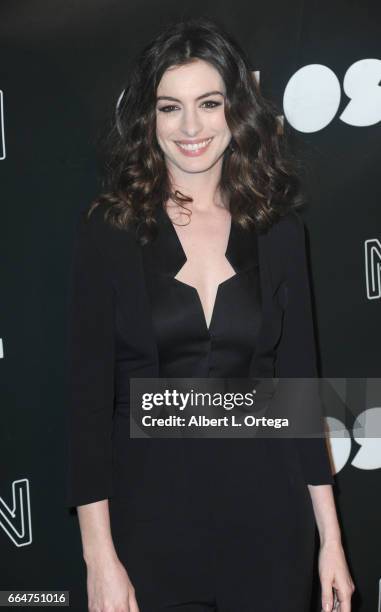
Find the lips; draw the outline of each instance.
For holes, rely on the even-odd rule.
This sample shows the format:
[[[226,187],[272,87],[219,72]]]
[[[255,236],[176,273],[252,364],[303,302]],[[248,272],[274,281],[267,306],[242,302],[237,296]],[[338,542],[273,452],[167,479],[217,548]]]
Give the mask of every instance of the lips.
[[[197,155],[203,153],[207,149],[209,145],[213,138],[205,138],[207,139],[187,140],[175,141],[177,146],[178,146],[182,153],[188,155],[192,156]]]

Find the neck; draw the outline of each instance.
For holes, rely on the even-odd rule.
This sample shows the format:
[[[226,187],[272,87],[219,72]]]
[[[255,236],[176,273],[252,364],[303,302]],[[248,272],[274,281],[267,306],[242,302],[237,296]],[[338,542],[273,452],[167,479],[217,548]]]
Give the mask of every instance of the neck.
[[[201,172],[185,172],[172,164],[168,164],[168,171],[173,191],[178,190],[184,195],[192,198],[193,202],[184,202],[184,205],[191,210],[202,212],[206,212],[216,207],[226,207],[219,192],[219,183],[221,175],[222,163],[222,158],[208,170]],[[174,201],[170,201],[169,205],[174,205]]]

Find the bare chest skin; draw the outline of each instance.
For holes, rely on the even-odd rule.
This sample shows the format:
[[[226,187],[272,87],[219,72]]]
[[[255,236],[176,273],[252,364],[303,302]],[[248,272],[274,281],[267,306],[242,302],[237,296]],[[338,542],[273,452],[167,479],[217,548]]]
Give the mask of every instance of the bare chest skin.
[[[168,214],[171,219],[187,260],[175,277],[179,281],[193,287],[197,290],[204,313],[206,324],[209,329],[215,303],[218,287],[220,283],[235,275],[235,271],[225,256],[229,238],[231,225],[231,219],[230,212],[223,208],[214,208],[212,212],[192,212],[190,219],[184,214],[176,215],[167,207]]]

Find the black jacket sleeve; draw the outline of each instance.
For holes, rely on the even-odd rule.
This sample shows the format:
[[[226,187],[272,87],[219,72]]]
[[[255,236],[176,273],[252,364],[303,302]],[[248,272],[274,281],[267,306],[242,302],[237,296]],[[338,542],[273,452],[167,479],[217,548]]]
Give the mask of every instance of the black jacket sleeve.
[[[94,220],[87,221],[83,211],[78,222],[71,262],[67,308],[67,365],[66,369],[68,398],[67,417],[67,455],[66,506],[71,507],[95,502],[112,496],[112,423],[114,400],[114,291],[104,260],[94,237]]]
[[[310,289],[307,267],[305,240],[305,232],[303,222],[299,214],[294,211],[288,216],[287,239],[284,244],[286,263],[286,302],[281,339],[277,349],[277,359],[276,368],[277,376],[281,378],[317,378],[316,351],[313,324]],[[324,437],[316,438],[306,438],[295,438],[295,443],[299,454],[306,483],[314,485],[325,484],[334,484],[328,453],[327,444]]]

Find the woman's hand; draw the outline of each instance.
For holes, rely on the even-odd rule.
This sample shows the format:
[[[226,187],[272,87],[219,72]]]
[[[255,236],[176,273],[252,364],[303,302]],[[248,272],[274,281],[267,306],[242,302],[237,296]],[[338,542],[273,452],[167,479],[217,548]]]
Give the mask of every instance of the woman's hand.
[[[319,555],[319,571],[322,593],[322,609],[324,612],[334,610],[338,612],[351,612],[351,598],[355,588],[354,584],[350,575],[341,541],[335,540],[326,542],[321,544]],[[334,609],[334,602],[333,587],[337,592],[337,597],[338,603]]]
[[[88,608],[89,612],[139,612],[138,606],[135,595],[135,591],[124,566],[117,557],[105,560],[104,556],[101,560],[89,563],[87,565],[87,580]]]

